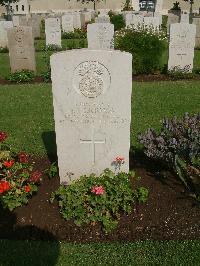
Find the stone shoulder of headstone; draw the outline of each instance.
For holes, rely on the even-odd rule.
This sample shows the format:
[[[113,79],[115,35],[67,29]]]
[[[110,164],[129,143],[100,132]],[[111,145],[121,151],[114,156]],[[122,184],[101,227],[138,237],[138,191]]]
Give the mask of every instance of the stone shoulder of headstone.
[[[104,169],[109,168],[114,171],[116,170],[115,166],[113,162],[116,156],[123,156],[125,161],[120,170],[125,172],[129,171],[130,128],[131,116],[132,69],[132,55],[124,52],[112,50],[96,50],[81,49],[56,53],[50,57],[51,67],[53,97],[55,128],[60,182],[67,182],[69,183],[83,175],[88,175],[92,173],[99,175]]]

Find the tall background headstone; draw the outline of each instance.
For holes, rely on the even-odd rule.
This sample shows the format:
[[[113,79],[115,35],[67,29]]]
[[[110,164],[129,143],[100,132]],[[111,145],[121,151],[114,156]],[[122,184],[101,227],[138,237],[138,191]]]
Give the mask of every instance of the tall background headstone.
[[[95,23],[91,24],[88,24],[87,29],[88,48],[91,49],[114,49],[114,25],[110,23]]]
[[[61,47],[61,31],[60,18],[49,18],[45,19],[45,28],[46,42],[46,46],[51,45],[56,45]]]
[[[62,16],[62,28],[63,32],[74,32],[74,18],[72,13],[69,13]]]
[[[8,40],[9,54],[10,60],[11,72],[14,72],[24,70],[30,70],[35,72],[36,70],[35,56],[34,43],[32,32],[32,28],[30,27],[21,26],[17,27],[14,27],[10,29],[9,28],[7,32],[8,36]]]
[[[195,46],[196,48],[200,48],[200,17],[196,18],[193,18],[193,24],[196,25],[196,33],[195,42]]]
[[[169,53],[168,70],[172,70],[186,72],[192,72],[193,66],[194,53],[195,41],[196,29],[196,25],[184,23],[178,23],[176,24],[172,24],[170,28],[170,36]]]
[[[13,22],[11,21],[0,21],[0,47],[2,47],[3,48],[8,47],[8,43],[7,32],[8,29],[13,27]]]

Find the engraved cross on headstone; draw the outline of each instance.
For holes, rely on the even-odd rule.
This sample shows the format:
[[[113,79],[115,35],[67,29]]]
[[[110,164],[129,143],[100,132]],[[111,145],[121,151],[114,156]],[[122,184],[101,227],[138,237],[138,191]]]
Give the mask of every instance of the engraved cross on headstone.
[[[182,57],[188,55],[184,53],[180,53],[176,55],[181,57],[181,60],[184,58]]]
[[[96,145],[99,144],[104,144],[106,143],[106,139],[105,138],[103,139],[104,138],[100,139],[96,139],[95,136],[95,131],[93,127],[92,130],[92,137],[87,139],[80,139],[80,144],[91,144],[92,146],[92,152],[93,160],[93,164],[95,164],[96,160]]]

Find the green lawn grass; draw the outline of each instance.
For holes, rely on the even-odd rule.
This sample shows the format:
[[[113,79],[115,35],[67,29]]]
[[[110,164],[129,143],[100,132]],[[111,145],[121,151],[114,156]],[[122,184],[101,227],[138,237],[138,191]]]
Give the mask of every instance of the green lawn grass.
[[[0,266],[42,266],[75,266],[82,265],[86,266],[99,265],[122,265],[126,266],[139,265],[160,265],[167,266],[171,265],[182,266],[198,266],[200,261],[200,241],[149,241],[123,244],[118,243],[82,244],[76,244],[53,242],[21,241],[8,241],[4,240],[0,242]]]
[[[9,133],[11,145],[18,150],[22,150],[34,154],[46,154],[44,139],[50,153],[55,154],[54,135],[49,133],[54,131],[53,110],[51,84],[28,84],[26,85],[5,85],[0,87],[0,104],[1,108],[0,123],[0,129]],[[161,125],[161,122],[164,117],[181,116],[186,112],[193,113],[197,113],[200,109],[200,86],[198,81],[180,81],[176,82],[133,82],[132,105],[131,143],[131,145],[138,147],[137,137],[139,133],[144,132],[147,128],[152,127],[159,129]]]

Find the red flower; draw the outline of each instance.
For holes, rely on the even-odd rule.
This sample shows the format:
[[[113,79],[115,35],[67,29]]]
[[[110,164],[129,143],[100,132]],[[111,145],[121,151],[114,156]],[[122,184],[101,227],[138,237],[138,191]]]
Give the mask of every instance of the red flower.
[[[13,166],[14,162],[14,160],[9,160],[11,161],[4,161],[3,164],[6,168],[11,168]]]
[[[28,163],[28,156],[29,158],[28,154],[24,153],[26,152],[22,152],[18,154],[19,162],[22,163]]]
[[[2,142],[6,140],[8,136],[7,133],[3,132],[0,132],[0,142]]]
[[[40,171],[36,171],[32,173],[31,174],[31,175],[29,179],[30,182],[37,183],[41,181],[41,179],[42,173]]]
[[[105,188],[104,190],[103,186],[94,186],[91,190],[91,192],[97,195],[103,195],[105,192]]]
[[[125,160],[125,158],[120,156],[119,156],[115,158],[115,161],[118,163],[122,163],[123,164]]]
[[[0,181],[0,193],[3,193],[9,190],[10,190],[11,187],[10,186],[9,182],[5,181]]]
[[[25,186],[24,189],[26,193],[29,193],[31,190],[31,188],[29,184]]]

